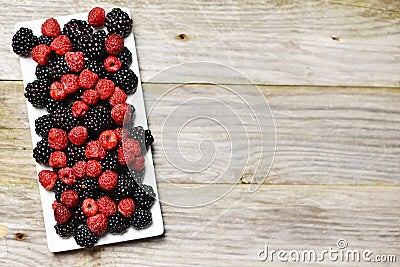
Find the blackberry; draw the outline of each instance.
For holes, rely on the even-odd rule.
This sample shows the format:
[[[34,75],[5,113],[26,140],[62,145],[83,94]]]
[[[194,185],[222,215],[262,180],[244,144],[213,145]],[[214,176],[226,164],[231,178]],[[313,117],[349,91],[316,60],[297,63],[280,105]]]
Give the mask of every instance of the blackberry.
[[[71,97],[73,100],[81,100],[81,99],[83,92],[87,89],[81,88],[77,90]]]
[[[55,184],[52,190],[55,194],[55,199],[59,202],[61,202],[61,194],[66,190],[71,189],[71,187],[65,184],[58,179]]]
[[[105,23],[105,28],[106,26],[108,32],[110,33],[114,33],[118,34],[124,38],[128,36],[131,33],[132,29],[132,25],[133,21],[132,20],[127,13],[123,11],[119,8],[113,8],[112,11],[106,14]]]
[[[49,94],[50,89],[49,88],[49,82],[46,80],[35,80],[32,82],[27,84],[24,95],[28,100],[34,107],[43,107],[47,99],[50,97]]]
[[[135,209],[135,210],[130,219],[130,225],[134,227],[136,229],[141,229],[146,228],[152,224],[152,216],[151,211],[147,210],[139,209]]]
[[[56,231],[56,232],[60,237],[67,238],[73,235],[75,231],[76,227],[76,224],[73,222],[69,222],[64,224],[59,224],[57,223],[54,227]]]
[[[37,45],[38,43],[38,37],[33,34],[32,30],[27,28],[21,27],[14,35],[12,38],[12,44],[13,52],[20,56],[25,56],[23,57],[29,56],[33,47]]]
[[[121,88],[125,93],[130,94],[135,92],[137,88],[138,84],[138,78],[134,72],[130,69],[125,68],[121,68],[121,69],[114,73],[112,77],[115,84]]]
[[[37,143],[35,148],[33,150],[33,157],[35,158],[36,162],[48,165],[49,161],[50,155],[54,150],[51,148],[50,147],[46,139],[43,139]]]
[[[84,53],[87,58],[98,60],[102,60],[106,54],[105,45],[101,38],[95,35],[91,35],[87,34],[89,35],[84,35],[79,38],[77,45],[78,50]]]
[[[73,222],[78,225],[81,224],[85,224],[86,220],[86,216],[83,211],[81,205],[79,205],[79,206],[73,213]]]
[[[78,179],[77,182],[73,185],[72,189],[76,191],[78,193],[80,200],[83,200],[87,198],[91,198],[95,199],[97,198],[100,191],[100,188],[97,179],[90,178],[88,177],[84,177],[86,178]]]
[[[62,76],[62,75],[66,74],[70,72],[70,70],[66,62],[64,57],[62,56],[55,55],[55,56],[50,58],[48,62],[49,73],[48,78],[52,81],[60,80]]]
[[[45,35],[41,35],[38,39],[38,44],[44,44],[48,46],[50,46],[51,43],[55,38],[50,37]]]
[[[117,150],[113,149],[115,150],[107,151],[105,158],[102,160],[100,162],[102,166],[104,171],[107,170],[118,171],[119,166],[118,159],[118,155]]]
[[[145,135],[145,131],[142,126],[138,126],[134,127],[130,127],[128,130],[128,136],[132,138],[139,142],[141,146],[141,150],[142,154],[145,154],[146,150]]]
[[[35,74],[37,78],[37,79],[44,80],[50,80],[50,69],[48,65],[48,64],[44,66],[38,64],[36,67]]]
[[[46,139],[51,128],[53,128],[52,122],[51,118],[49,114],[46,114],[40,117],[35,120],[35,132],[40,136]]]
[[[118,179],[116,187],[110,192],[110,196],[113,197],[116,202],[117,202],[122,199],[128,197],[134,192],[136,185],[133,179],[132,179],[126,175],[118,175]]]
[[[97,61],[92,59],[87,59],[89,60],[85,60],[85,64],[84,66],[85,68],[90,70],[96,73],[101,78],[106,78],[108,74],[107,73],[102,63],[102,62]]]
[[[86,21],[82,20],[73,19],[66,23],[63,28],[62,33],[62,34],[67,35],[73,45],[74,49],[78,48],[77,47],[77,44],[80,37],[86,35],[91,34],[93,33],[93,29]]]
[[[105,30],[100,30],[98,31],[94,33],[93,32],[93,36],[94,36],[98,38],[99,38],[100,41],[104,44],[107,37],[107,34]]]
[[[62,129],[68,132],[74,127],[79,125],[79,121],[77,118],[73,117],[72,112],[70,108],[63,105],[59,106],[56,110],[55,109],[51,115],[54,127]]]
[[[116,212],[116,213],[108,217],[107,220],[108,231],[113,234],[121,234],[125,232],[129,227],[129,221],[118,212]]]
[[[79,146],[72,144],[70,144],[65,150],[65,151],[67,158],[67,164],[70,168],[71,167],[78,161],[84,160],[86,159],[85,152],[85,146]]]
[[[66,108],[66,107],[65,103],[61,101],[57,101],[50,97],[50,99],[49,97],[44,105],[46,109],[49,113],[53,113],[57,110],[59,109]]]
[[[99,238],[99,236],[90,231],[89,227],[86,225],[80,225],[76,230],[74,236],[74,238],[77,244],[80,246],[88,248],[92,248]]]
[[[144,178],[145,173],[145,169],[139,171],[131,170],[126,166],[120,166],[119,169],[119,174],[125,176],[126,179],[130,179],[134,181],[136,184],[135,186],[141,184]]]
[[[152,145],[152,144],[154,141],[154,139],[152,135],[150,130],[145,130],[145,144],[147,147],[151,145]]]
[[[139,186],[138,186],[133,193],[133,197],[137,205],[142,208],[148,210],[153,204],[156,196],[153,189],[150,185],[143,184]]]
[[[116,57],[120,60],[124,67],[129,68],[132,63],[132,53],[130,51],[127,47],[124,47],[124,48]]]
[[[111,116],[111,108],[105,105],[98,104],[98,105],[91,107],[88,111],[83,119],[83,125],[87,128],[89,133],[94,137],[99,136],[97,135],[106,129],[108,129],[115,128],[114,121]]]

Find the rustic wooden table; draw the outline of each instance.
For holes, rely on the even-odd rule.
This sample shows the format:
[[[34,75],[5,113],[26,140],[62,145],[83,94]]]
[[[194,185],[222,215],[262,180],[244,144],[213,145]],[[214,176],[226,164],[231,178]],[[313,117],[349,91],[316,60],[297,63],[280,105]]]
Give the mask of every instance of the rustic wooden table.
[[[370,250],[377,254],[397,254],[397,267],[400,261],[400,111],[400,2],[396,0],[353,1],[349,0],[259,1],[165,1],[161,3],[122,0],[111,3],[92,1],[23,1],[2,0],[0,4],[0,152],[0,266],[118,266],[128,265],[151,266],[260,266],[268,264],[257,259],[257,253],[267,245],[271,249],[299,250],[312,249],[319,251],[335,246],[339,238],[346,239],[349,249]],[[85,12],[96,4],[108,8],[116,5],[129,7],[132,13],[142,79],[146,81],[154,74],[172,65],[193,61],[211,61],[231,66],[243,72],[256,83],[270,104],[276,126],[276,155],[270,174],[258,190],[250,195],[245,179],[223,198],[211,204],[196,208],[183,208],[162,204],[166,233],[161,237],[98,247],[88,251],[83,250],[54,254],[48,252],[44,228],[25,103],[18,59],[11,51],[10,43],[16,21]],[[192,178],[173,167],[163,155],[160,142],[154,144],[154,159],[156,170],[174,177],[174,183],[195,186],[207,183],[220,174],[222,166],[218,160],[214,162],[216,170]],[[194,124],[180,137],[190,145],[199,143],[200,138],[209,137],[218,140],[219,132]],[[161,87],[177,81],[166,77],[163,83],[145,86],[145,100],[157,99],[163,92]],[[159,180],[160,198],[174,198],[180,203],[186,203],[185,196],[175,196],[170,184]],[[341,266],[361,266],[367,263],[327,261],[306,266],[336,265]],[[156,138],[160,137],[162,118],[152,117],[149,122]],[[187,86],[186,93],[196,95],[204,87],[195,84]],[[211,186],[211,191],[227,185],[226,181]],[[272,266],[291,265],[275,260]],[[216,92],[211,90],[206,95],[215,96]]]

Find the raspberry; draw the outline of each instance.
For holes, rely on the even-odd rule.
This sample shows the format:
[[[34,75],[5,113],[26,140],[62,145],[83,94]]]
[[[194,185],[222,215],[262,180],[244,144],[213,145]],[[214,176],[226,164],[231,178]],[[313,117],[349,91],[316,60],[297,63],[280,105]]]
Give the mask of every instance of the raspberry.
[[[79,201],[79,197],[77,193],[73,190],[65,190],[61,195],[61,203],[65,205],[66,207],[70,208],[75,207],[78,205]]]
[[[123,138],[123,131],[122,127],[119,127],[114,130],[114,131],[116,134],[118,139],[118,143],[121,143]]]
[[[97,214],[99,208],[96,202],[93,198],[86,198],[82,203],[82,209],[85,215],[88,216],[93,216]]]
[[[85,62],[84,58],[84,54],[81,52],[67,52],[65,55],[65,60],[70,70],[74,72],[79,72],[83,69]]]
[[[72,44],[68,37],[64,35],[60,35],[54,39],[50,45],[51,50],[55,51],[56,54],[59,55],[63,56],[68,52],[72,51]]]
[[[55,172],[47,170],[43,170],[39,172],[38,177],[40,184],[47,190],[52,190],[57,180],[57,175]]]
[[[42,66],[46,65],[50,57],[51,51],[51,50],[47,45],[41,44],[34,47],[31,52],[32,59],[40,65],[42,65]]]
[[[88,226],[86,225],[81,225],[76,229],[74,237],[76,243],[80,246],[88,248],[92,248],[96,242],[97,242],[99,237],[95,233],[91,232]]]
[[[83,69],[79,76],[79,83],[80,87],[87,89],[89,89],[94,88],[94,87],[96,84],[98,79],[98,75],[95,73],[87,69]]]
[[[104,9],[99,7],[95,7],[89,12],[88,17],[88,24],[94,27],[100,27],[104,25],[105,19],[105,11]]]
[[[122,64],[120,60],[116,57],[112,56],[108,56],[104,61],[104,66],[106,70],[106,71],[111,72],[115,72],[119,70],[121,68]]]
[[[58,204],[61,204],[56,200],[54,200],[52,204],[52,209],[54,210]]]
[[[114,56],[120,53],[124,48],[124,39],[119,35],[114,33],[110,33],[112,34],[109,34],[105,42],[105,45],[107,53]]]
[[[61,168],[58,172],[58,177],[60,180],[62,182],[67,185],[71,186],[76,183],[76,178],[73,172],[72,168],[68,167],[64,167],[66,168]]]
[[[93,159],[100,160],[104,158],[106,153],[100,141],[96,140],[88,143],[85,150],[85,154],[88,159]]]
[[[124,151],[126,154],[129,153],[134,154],[132,155],[136,157],[141,155],[141,147],[139,142],[134,139],[130,138],[125,138],[125,140],[123,142]]]
[[[145,160],[143,156],[142,155],[137,157],[136,157],[134,161],[132,162],[134,163],[128,163],[130,168],[131,167],[134,170],[139,171],[144,169],[145,165]]]
[[[75,101],[72,106],[72,115],[77,118],[82,117],[84,117],[86,113],[89,109],[89,107],[85,102],[81,101]]]
[[[53,167],[54,168],[61,168],[65,167],[67,162],[66,155],[64,152],[60,151],[55,151],[50,154],[49,162],[49,166]]]
[[[61,150],[67,147],[68,143],[68,138],[66,132],[60,129],[56,128],[51,128],[48,135],[48,142],[50,147],[57,150]]]
[[[114,106],[118,104],[122,104],[126,102],[127,98],[127,96],[125,92],[118,87],[115,87],[115,89],[113,95],[110,97],[109,102],[111,106]]]
[[[102,165],[96,160],[89,160],[86,165],[86,174],[88,177],[95,178],[99,176],[102,170]]]
[[[122,104],[117,104],[112,108],[111,112],[111,116],[117,124],[122,125],[124,121],[125,117],[125,115],[127,112],[129,108],[129,105],[125,103],[120,103]]]
[[[86,141],[88,137],[88,133],[87,129],[83,126],[76,126],[69,132],[68,137],[71,143],[72,143],[79,146],[79,145],[83,145]]]
[[[57,101],[62,101],[66,99],[67,97],[67,93],[64,89],[63,85],[60,81],[56,81],[52,83],[50,87],[50,94],[51,98],[52,98]]]
[[[48,18],[41,26],[41,33],[44,35],[51,37],[56,37],[61,34],[61,29],[59,24],[57,20],[53,18]]]
[[[99,98],[102,100],[104,100],[112,96],[113,94],[115,89],[114,84],[111,80],[107,79],[100,79],[97,83],[95,89],[99,94]]]
[[[87,221],[86,221],[89,228],[92,232],[99,235],[103,233],[107,230],[107,220],[105,215],[100,213],[94,216],[88,218]]]
[[[107,217],[112,215],[116,212],[117,208],[116,204],[115,203],[111,198],[107,196],[102,196],[104,197],[100,197],[97,201],[97,204],[99,208],[99,211],[105,215]]]
[[[86,177],[86,167],[87,163],[84,161],[77,161],[72,168],[72,172],[75,177],[78,178],[82,178]]]
[[[54,210],[54,217],[57,222],[57,223],[62,224],[68,222],[72,214],[71,210],[66,207],[62,204],[57,204]]]
[[[120,163],[122,165],[126,165],[128,161],[129,162],[132,162],[134,159],[134,155],[132,153],[128,154],[125,154],[124,151],[123,146],[120,146],[118,149],[118,163]]]
[[[92,89],[90,89],[85,91],[84,91],[82,95],[82,99],[86,104],[90,105],[94,105],[98,102],[99,96],[98,92]]]
[[[106,191],[110,191],[114,189],[116,185],[118,180],[118,176],[115,172],[110,170],[107,170],[101,174],[98,180],[100,188],[101,188]]]
[[[123,216],[128,217],[132,216],[133,213],[135,209],[135,203],[133,199],[131,198],[127,198],[120,200],[118,204],[118,210]]]
[[[114,130],[106,130],[101,133],[99,137],[99,140],[104,148],[104,149],[108,151],[113,149],[117,146],[118,142],[118,138]]]
[[[73,74],[65,74],[61,77],[61,81],[65,90],[67,94],[72,94],[76,92],[79,88],[79,83],[78,76],[77,76]]]

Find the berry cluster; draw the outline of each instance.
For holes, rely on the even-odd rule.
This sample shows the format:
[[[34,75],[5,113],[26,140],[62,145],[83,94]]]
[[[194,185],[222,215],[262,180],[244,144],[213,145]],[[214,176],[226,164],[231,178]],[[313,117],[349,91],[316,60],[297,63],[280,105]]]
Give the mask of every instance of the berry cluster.
[[[33,156],[37,162],[52,167],[54,170],[41,170],[38,175],[39,182],[45,189],[54,192],[55,200],[52,206],[56,223],[54,227],[58,235],[65,238],[73,236],[77,244],[84,247],[93,247],[101,235],[107,232],[114,234],[122,234],[130,227],[141,229],[148,227],[152,222],[151,207],[154,201],[155,195],[152,187],[143,183],[145,168],[145,155],[148,147],[154,140],[149,130],[145,130],[141,127],[123,127],[125,118],[132,118],[135,109],[126,103],[127,95],[135,92],[138,84],[138,78],[130,68],[132,61],[132,54],[124,44],[124,38],[130,34],[132,27],[132,21],[127,14],[117,7],[107,14],[104,9],[96,7],[89,12],[87,21],[72,19],[62,27],[55,18],[49,18],[42,24],[40,37],[35,36],[31,30],[26,28],[19,29],[12,39],[13,52],[21,56],[30,56],[37,63],[35,80],[26,86],[24,95],[34,107],[47,109],[48,113],[35,120],[35,131],[42,139],[33,150]]]

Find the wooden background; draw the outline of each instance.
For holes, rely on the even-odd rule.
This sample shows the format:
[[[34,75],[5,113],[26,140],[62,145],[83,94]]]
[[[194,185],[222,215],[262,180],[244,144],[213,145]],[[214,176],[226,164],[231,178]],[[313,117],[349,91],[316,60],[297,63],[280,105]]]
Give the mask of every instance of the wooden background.
[[[0,6],[0,206],[0,266],[122,266],[127,265],[150,266],[285,266],[291,263],[270,263],[257,261],[257,252],[266,245],[273,249],[314,249],[318,251],[336,246],[336,239],[346,238],[350,249],[370,249],[376,254],[392,254],[397,256],[397,264],[370,264],[374,266],[398,266],[400,259],[400,159],[400,2],[395,0],[352,1],[348,0],[260,1],[167,1],[159,3],[121,0],[110,3],[98,1],[20,1],[2,0]],[[10,44],[15,22],[90,11],[94,5],[108,8],[119,5],[129,7],[132,13],[142,79],[146,81],[154,74],[172,65],[195,61],[210,61],[228,65],[241,71],[256,83],[270,105],[276,123],[276,155],[271,171],[264,183],[255,193],[249,193],[245,178],[225,197],[209,205],[197,208],[181,208],[169,205],[162,205],[166,233],[162,237],[98,247],[92,250],[51,254],[47,248],[35,170],[31,155],[32,149],[18,58],[12,53]],[[175,169],[163,156],[161,143],[154,144],[154,159],[157,172],[169,173],[170,181],[159,180],[160,199],[174,199],[179,203],[187,203],[187,196],[176,196],[170,182],[192,186],[205,184],[218,177],[218,171],[192,177]],[[219,141],[220,134],[205,125],[189,126],[181,137],[189,149],[185,152],[190,159],[192,149],[206,136]],[[174,76],[144,87],[145,100],[149,102],[160,97],[166,85],[180,81]],[[217,93],[204,85],[186,85],[186,93],[195,96],[200,92],[216,98]],[[151,117],[149,123],[157,140],[161,135],[163,118]],[[306,266],[364,266],[369,264],[327,262]],[[229,181],[221,181],[211,186],[211,191],[231,186]],[[179,105],[180,95],[175,100],[164,105]],[[214,162],[216,170],[223,168],[218,160]],[[24,234],[22,241],[15,237],[18,232]],[[240,170],[233,169],[233,174],[238,175]],[[168,146],[168,140],[163,140],[163,145]]]

